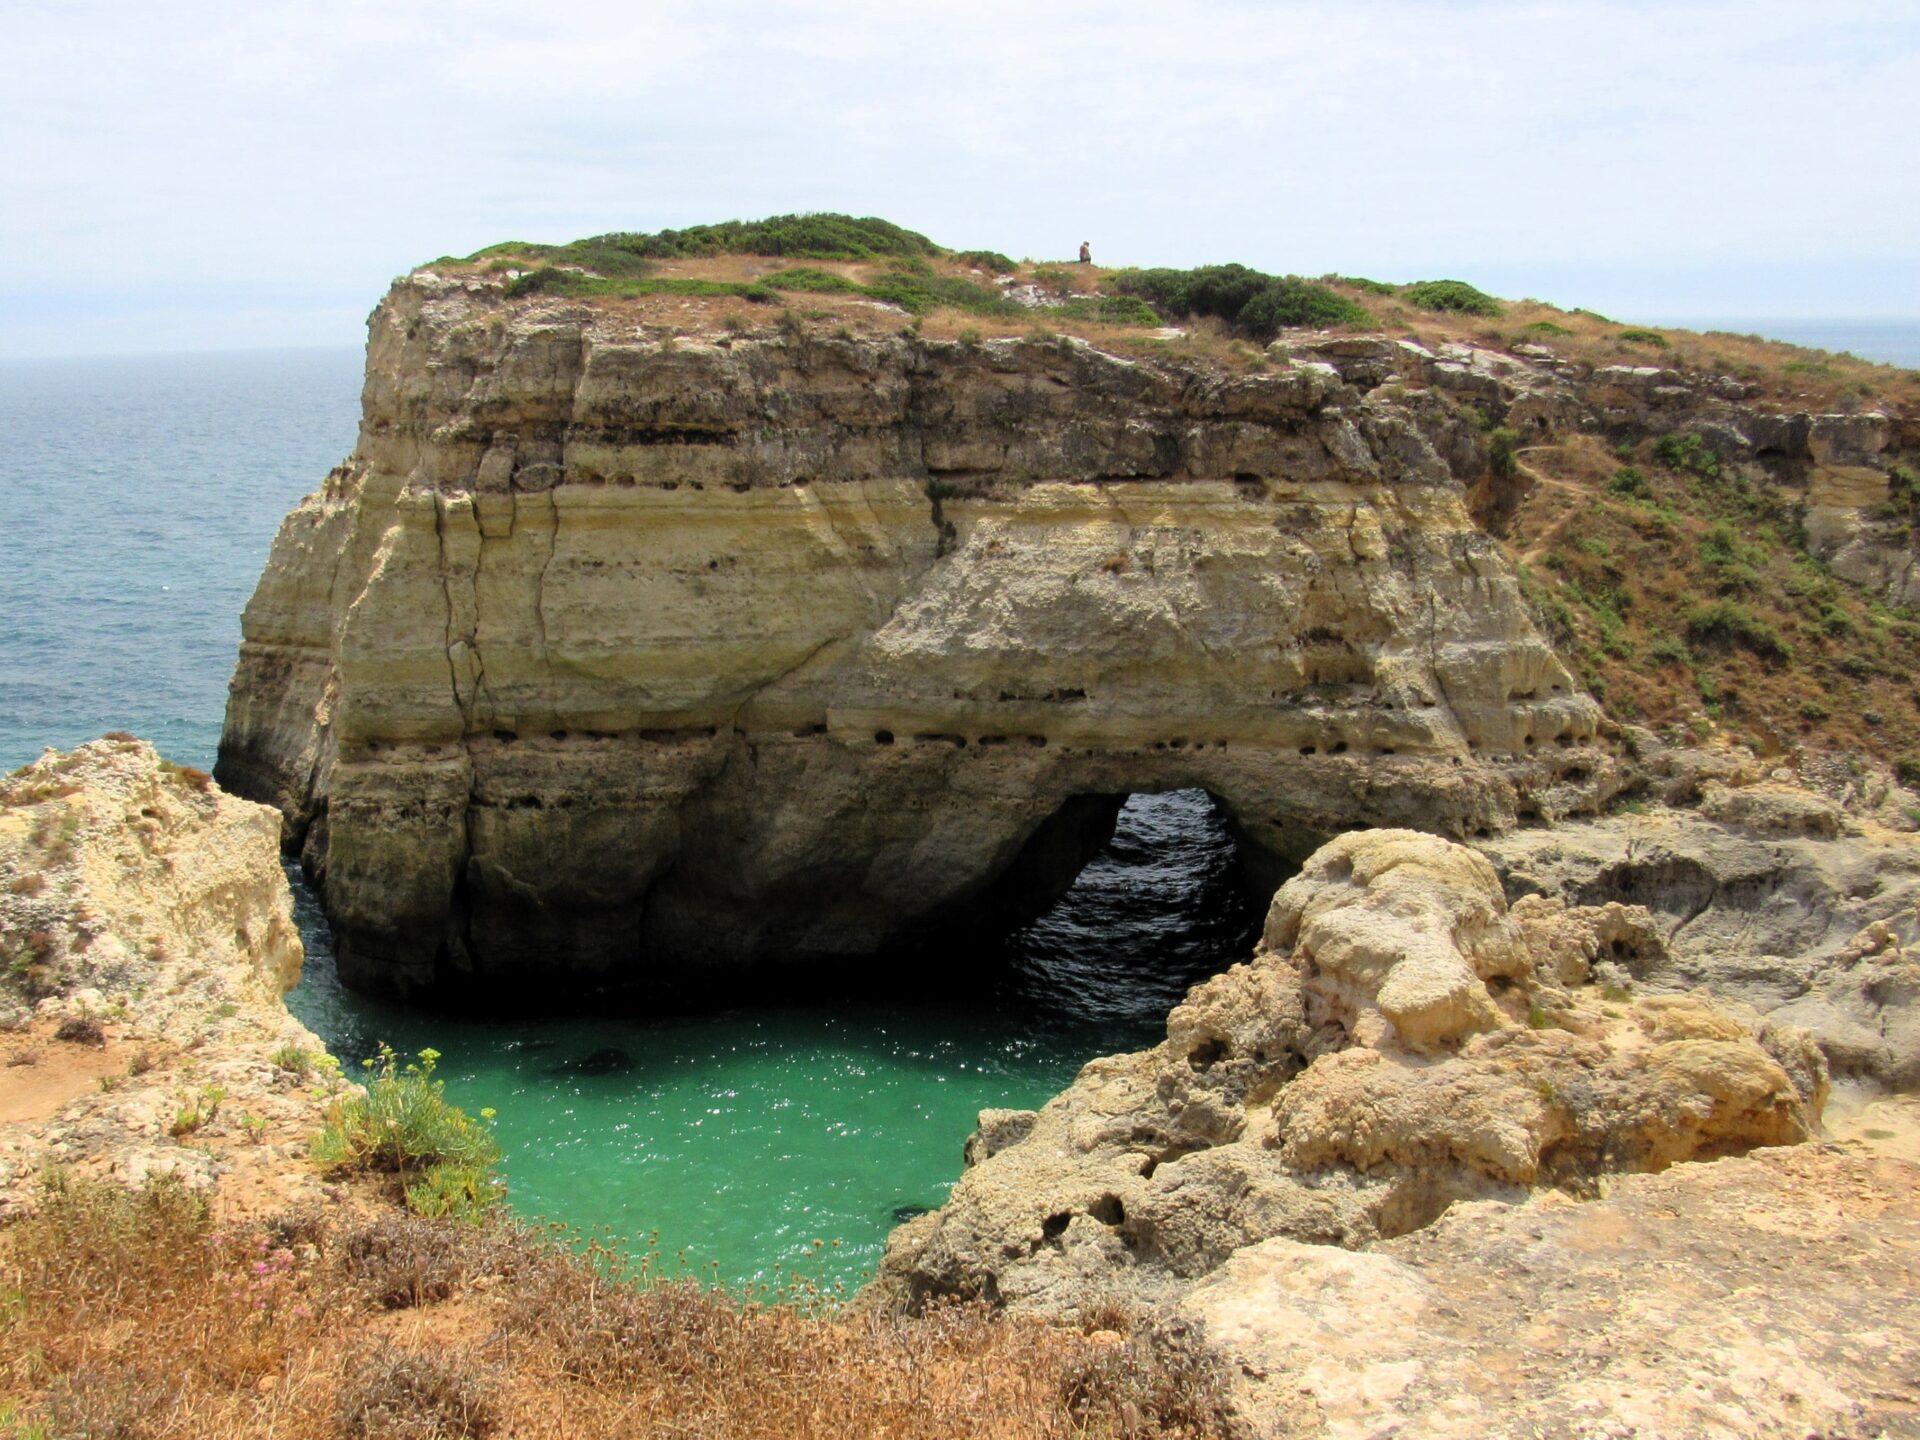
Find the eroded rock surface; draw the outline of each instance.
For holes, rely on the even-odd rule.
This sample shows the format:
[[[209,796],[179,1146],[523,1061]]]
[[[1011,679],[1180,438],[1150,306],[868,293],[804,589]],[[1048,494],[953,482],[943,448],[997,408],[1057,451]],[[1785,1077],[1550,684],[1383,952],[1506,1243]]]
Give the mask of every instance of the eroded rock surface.
[[[994,1111],[967,1150],[970,1163],[945,1208],[904,1224],[888,1242],[878,1293],[909,1304],[940,1295],[981,1296],[1018,1308],[1066,1314],[1116,1297],[1167,1296],[1249,1245],[1271,1238],[1353,1247],[1417,1230],[1458,1200],[1524,1198],[1540,1187],[1591,1195],[1603,1177],[1804,1140],[1817,1121],[1828,1090],[1824,1059],[1806,1032],[1685,995],[1644,996],[1594,979],[1615,945],[1652,929],[1647,910],[1616,904],[1579,908],[1532,897],[1509,908],[1492,865],[1472,849],[1413,831],[1353,832],[1325,845],[1276,895],[1256,959],[1199,986],[1170,1014],[1166,1041],[1154,1050],[1092,1061],[1072,1086],[1030,1118]]]
[[[225,795],[204,775],[165,763],[142,741],[109,738],[61,755],[52,752],[0,782],[0,943],[7,969],[0,998],[0,1217],[30,1200],[49,1166],[137,1185],[150,1174],[171,1173],[196,1190],[217,1191],[228,1210],[273,1211],[320,1194],[319,1180],[301,1161],[338,1079],[320,1041],[286,1011],[280,996],[298,980],[303,957],[280,857],[278,816],[267,807]]]
[[[1624,905],[1637,908],[1651,923],[1611,939],[1603,956],[1612,979],[1651,992],[1702,988],[1815,1034],[1836,1072],[1904,1089],[1920,1086],[1920,849],[1911,833],[1892,832],[1796,787],[1766,784],[1737,788],[1709,784],[1700,812],[1660,809],[1510,833],[1475,843],[1493,861],[1517,907],[1559,896],[1576,905]]]
[[[1476,422],[1412,368],[1418,401],[1318,357],[1238,376],[1111,356],[1075,339],[958,342],[800,334],[670,341],[643,335],[617,309],[417,276],[401,281],[373,317],[361,441],[353,457],[286,520],[247,614],[217,774],[234,790],[277,804],[323,886],[347,979],[392,990],[651,983],[765,959],[828,961],[1049,897],[1087,860],[1127,792],[1202,786],[1222,801],[1254,857],[1280,868],[1353,824],[1410,824],[1458,836],[1594,807],[1621,783],[1597,710],[1536,631],[1511,568],[1466,512],[1463,475],[1484,463]]]
[[[1243,1409],[1258,1434],[1336,1440],[1415,1434],[1435,1440],[1523,1437],[1887,1437],[1920,1434],[1920,1166],[1838,1146],[1808,1145],[1615,1180],[1603,1202],[1573,1202],[1550,1192],[1520,1206],[1483,1201],[1457,1205],[1431,1227],[1358,1253],[1276,1237],[1241,1251],[1192,1289],[1181,1308],[1237,1366]]]

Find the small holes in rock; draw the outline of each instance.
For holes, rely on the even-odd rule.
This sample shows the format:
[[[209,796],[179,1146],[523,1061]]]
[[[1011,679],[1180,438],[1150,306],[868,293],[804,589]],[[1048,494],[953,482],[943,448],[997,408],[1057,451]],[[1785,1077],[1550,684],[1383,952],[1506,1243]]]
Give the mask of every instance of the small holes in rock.
[[[1205,1072],[1228,1055],[1228,1047],[1225,1041],[1218,1038],[1213,1038],[1203,1042],[1190,1051],[1187,1058],[1191,1068],[1198,1072]]]
[[[895,737],[891,731],[882,729],[875,732],[873,737],[876,744],[884,746],[893,745]]]
[[[1071,1220],[1071,1213],[1063,1212],[1048,1217],[1043,1221],[1042,1236],[1045,1241],[1059,1238],[1064,1232]]]
[[[1125,1222],[1126,1217],[1123,1203],[1118,1196],[1106,1194],[1089,1207],[1088,1213],[1091,1217],[1110,1227],[1117,1227]]]

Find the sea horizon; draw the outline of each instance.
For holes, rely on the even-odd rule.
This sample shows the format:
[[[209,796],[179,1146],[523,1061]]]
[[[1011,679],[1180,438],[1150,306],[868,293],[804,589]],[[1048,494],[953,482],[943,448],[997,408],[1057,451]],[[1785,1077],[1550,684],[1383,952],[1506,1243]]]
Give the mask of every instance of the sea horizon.
[[[1659,328],[1750,336],[1904,368],[1920,369],[1920,314],[1902,317],[1799,317],[1683,316],[1678,318],[1610,317],[1623,325],[1641,324]],[[151,361],[187,357],[209,359],[258,355],[327,354],[345,351],[364,353],[365,343],[343,341],[323,343],[294,342],[256,346],[177,346],[94,352],[10,354],[0,350],[0,367]]]

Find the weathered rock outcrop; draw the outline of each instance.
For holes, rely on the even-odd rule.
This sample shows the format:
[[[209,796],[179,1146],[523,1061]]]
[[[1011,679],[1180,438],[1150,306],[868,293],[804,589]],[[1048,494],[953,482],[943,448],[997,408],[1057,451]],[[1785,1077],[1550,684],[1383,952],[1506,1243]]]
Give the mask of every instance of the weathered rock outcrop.
[[[1349,833],[1322,848],[1276,896],[1257,958],[1195,988],[1169,1018],[1166,1042],[1150,1051],[1097,1060],[1037,1115],[987,1114],[948,1205],[895,1231],[877,1281],[879,1293],[909,1304],[938,1295],[982,1296],[1014,1307],[1061,1313],[1121,1296],[1164,1296],[1216,1268],[1238,1249],[1272,1238],[1354,1247],[1419,1229],[1460,1199],[1521,1199],[1540,1187],[1592,1194],[1601,1177],[1802,1140],[1817,1121],[1828,1091],[1824,1061],[1805,1031],[1722,1010],[1698,996],[1642,996],[1594,981],[1594,968],[1653,928],[1648,911],[1616,904],[1576,908],[1531,896],[1509,909],[1491,864],[1469,848],[1411,831]]]
[[[1901,1089],[1920,1087],[1920,957],[1913,948],[1920,923],[1920,847],[1912,836],[1857,819],[1801,788],[1771,784],[1733,788],[1709,784],[1698,811],[1658,809],[1511,833],[1475,843],[1499,870],[1509,899],[1530,906],[1554,896],[1577,906],[1634,906],[1648,922],[1613,939],[1601,956],[1608,979],[1651,993],[1705,989],[1814,1034],[1837,1075],[1855,1075]]]
[[[280,998],[299,978],[303,955],[280,858],[278,817],[266,807],[222,794],[205,775],[169,765],[142,741],[108,738],[61,755],[52,752],[0,783],[0,946],[8,973],[0,982],[0,1043],[6,1083],[0,1090],[0,1217],[31,1199],[44,1169],[55,1164],[81,1175],[109,1175],[135,1186],[152,1173],[171,1173],[196,1190],[217,1189],[228,1210],[273,1210],[319,1194],[319,1180],[299,1159],[320,1124],[328,1093],[339,1083],[321,1042],[289,1015]]]
[[[1521,1206],[1482,1202],[1457,1206],[1431,1227],[1358,1253],[1277,1238],[1243,1250],[1195,1287],[1180,1307],[1234,1364],[1243,1412],[1257,1435],[1346,1440],[1404,1434],[1435,1440],[1529,1440],[1541,1436],[1779,1437],[1912,1436],[1920,1410],[1920,1166],[1834,1146],[1809,1145],[1616,1180],[1604,1201],[1574,1204],[1549,1193]]]
[[[1122,359],[1070,338],[955,342],[783,332],[696,341],[644,338],[617,305],[507,298],[499,283],[401,280],[374,316],[359,449],[285,522],[247,615],[217,774],[230,789],[278,804],[324,890],[346,978],[364,986],[650,984],[757,960],[833,960],[1029,902],[1065,885],[1127,792],[1197,786],[1213,792],[1272,875],[1354,824],[1406,824],[1460,836],[1593,807],[1620,783],[1597,710],[1534,629],[1510,566],[1468,516],[1451,456],[1480,465],[1476,424],[1437,387],[1459,367],[1427,354],[1433,387],[1390,387],[1317,358],[1250,375]]]

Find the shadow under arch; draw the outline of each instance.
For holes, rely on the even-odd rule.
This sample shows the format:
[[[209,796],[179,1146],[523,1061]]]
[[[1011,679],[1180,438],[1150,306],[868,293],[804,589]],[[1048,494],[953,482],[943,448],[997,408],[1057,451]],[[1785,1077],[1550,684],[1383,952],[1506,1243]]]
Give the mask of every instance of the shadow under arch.
[[[928,933],[932,951],[968,948],[996,1002],[1051,1023],[1121,1023],[1155,1030],[1191,986],[1251,956],[1274,889],[1297,867],[1250,841],[1220,796],[1189,786],[1118,794],[1077,794],[1069,797],[1029,835],[1012,861],[987,889]]]

